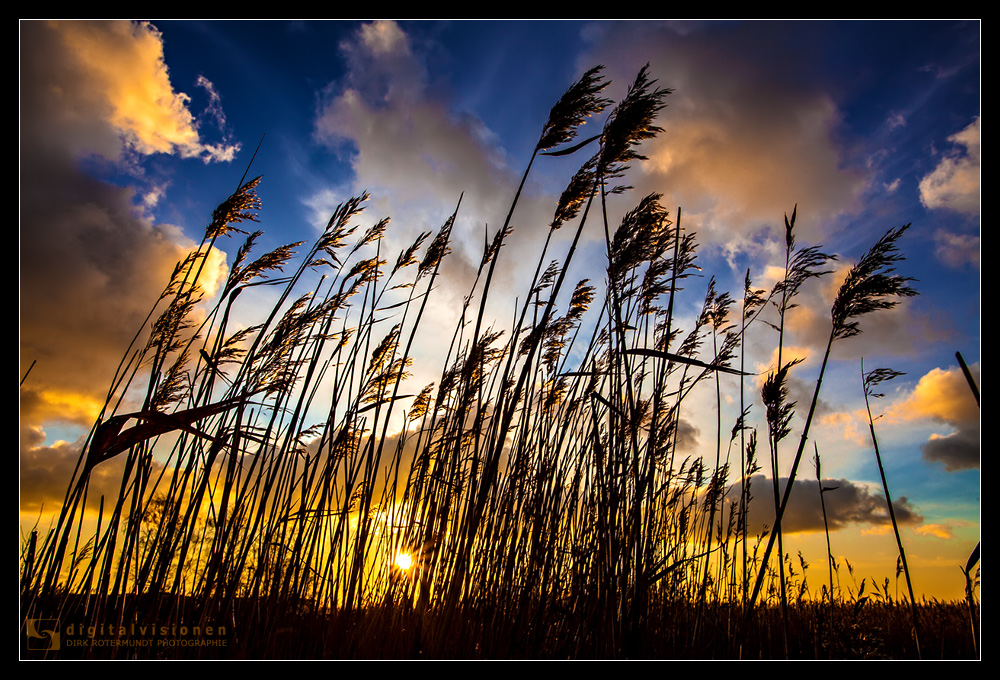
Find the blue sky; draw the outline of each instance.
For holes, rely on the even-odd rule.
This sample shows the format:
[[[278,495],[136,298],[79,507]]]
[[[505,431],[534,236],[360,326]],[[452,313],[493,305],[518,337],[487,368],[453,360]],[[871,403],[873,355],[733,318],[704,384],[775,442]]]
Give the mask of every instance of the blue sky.
[[[907,532],[928,592],[958,596],[958,570],[979,538],[979,414],[954,358],[960,350],[978,378],[980,355],[980,165],[981,27],[978,22],[340,21],[176,21],[31,23],[20,27],[21,174],[20,191],[21,377],[37,361],[21,392],[22,517],[32,517],[61,498],[67,472],[122,353],[181,255],[199,240],[215,206],[235,189],[263,136],[250,176],[262,174],[261,249],[316,237],[336,204],[367,189],[371,196],[365,215],[392,218],[391,251],[440,226],[464,191],[451,259],[436,303],[444,338],[481,255],[484,231],[498,228],[553,102],[589,67],[604,63],[609,98],[618,100],[644,63],[660,86],[673,89],[657,122],[665,132],[641,149],[649,160],[631,164],[630,191],[610,204],[618,216],[650,192],[659,192],[672,215],[680,205],[686,230],[697,232],[703,278],[690,281],[685,314],[696,315],[711,274],[737,298],[748,267],[757,286],[772,286],[783,249],[783,216],[797,206],[797,241],[839,256],[833,274],[804,288],[785,344],[806,359],[792,374],[792,398],[807,405],[829,324],[829,304],[847,268],[890,227],[912,223],[900,247],[908,258],[899,271],[916,279],[920,296],[863,322],[864,335],[836,346],[813,436],[821,448],[825,475],[869,491],[879,481],[867,437],[859,362],[904,371],[877,406],[891,489],[913,510]],[[515,231],[500,266],[495,318],[507,319],[533,268],[556,200],[582,159],[573,156],[537,162],[513,223]],[[858,551],[894,566],[893,541],[883,525],[861,512],[837,533]],[[573,275],[603,277],[603,233],[586,235]],[[773,367],[774,334],[762,329],[749,341],[756,372]],[[426,339],[426,369],[415,369],[414,384],[424,385],[442,368],[431,359],[442,338]],[[221,243],[216,263],[221,277],[240,243]]]

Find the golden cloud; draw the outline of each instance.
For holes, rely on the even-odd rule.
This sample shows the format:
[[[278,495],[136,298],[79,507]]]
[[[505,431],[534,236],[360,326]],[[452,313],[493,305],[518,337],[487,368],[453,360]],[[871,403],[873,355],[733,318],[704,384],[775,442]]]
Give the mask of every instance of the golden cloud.
[[[921,378],[911,394],[907,398],[893,406],[886,415],[890,418],[905,421],[927,418],[955,425],[979,424],[980,413],[967,381],[960,369],[956,368],[947,370],[935,368]],[[974,374],[978,374],[978,365],[973,367]]]
[[[981,455],[980,424],[980,411],[965,377],[959,368],[947,370],[935,368],[921,378],[912,393],[892,406],[886,414],[886,418],[897,421],[909,421],[927,419],[944,424],[955,430],[947,434],[933,433],[921,447],[923,459],[933,463],[940,463],[950,472],[979,468]],[[975,379],[979,383],[979,364],[969,367]]]
[[[786,344],[781,348],[781,359],[783,364],[787,364],[795,360],[801,360],[804,364],[815,353],[811,348]],[[771,351],[771,355],[767,364],[757,363],[757,373],[755,377],[758,388],[762,386],[767,379],[769,373],[774,372],[778,366],[778,357],[779,347],[774,347]]]
[[[151,24],[144,22],[112,21],[51,21],[45,25],[58,36],[58,49],[43,57],[46,67],[41,75],[49,82],[38,82],[58,106],[50,108],[65,123],[94,130],[94,120],[101,120],[110,126],[126,147],[140,154],[177,153],[184,157],[199,157],[206,161],[231,160],[239,146],[226,144],[204,144],[200,139],[195,119],[188,107],[190,99],[186,94],[174,91],[164,59],[162,36]],[[121,143],[105,134],[91,140],[77,139],[83,151],[100,154],[116,161],[120,157]]]
[[[950,539],[955,537],[951,527],[940,524],[925,524],[915,529],[916,533],[923,535],[936,537],[943,539]]]
[[[821,416],[819,420],[820,425],[839,435],[845,440],[861,447],[870,446],[871,442],[867,429],[861,429],[861,423],[866,421],[868,415],[860,412],[852,414],[844,412],[836,412]]]
[[[628,82],[634,65],[648,61],[663,86],[673,88],[662,123],[665,133],[643,145],[643,154],[649,157],[633,181],[639,195],[653,191],[665,192],[665,204],[683,205],[687,219],[704,218],[697,226],[701,244],[721,246],[728,252],[761,246],[749,236],[763,227],[781,232],[782,214],[799,204],[797,234],[801,242],[819,242],[822,223],[856,208],[868,181],[861,170],[847,165],[833,134],[842,116],[831,97],[822,89],[795,77],[783,77],[794,61],[782,58],[746,60],[745,54],[760,37],[757,27],[743,26],[728,34],[727,41],[710,40],[695,26],[687,33],[670,24],[637,25],[628,22],[603,25],[595,34],[592,62],[607,64],[609,78],[615,83]]]

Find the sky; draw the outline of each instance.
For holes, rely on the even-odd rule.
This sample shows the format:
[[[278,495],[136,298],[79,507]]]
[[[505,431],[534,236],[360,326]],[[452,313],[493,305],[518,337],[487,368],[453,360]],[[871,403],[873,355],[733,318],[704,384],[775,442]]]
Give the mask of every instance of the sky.
[[[980,537],[980,413],[954,355],[961,351],[978,383],[981,345],[980,195],[981,25],[975,21],[377,21],[21,21],[20,26],[20,531],[58,509],[85,435],[96,417],[118,363],[178,261],[197,244],[216,206],[247,176],[261,175],[261,249],[317,237],[337,204],[368,191],[366,216],[393,218],[386,237],[391,251],[440,226],[461,200],[452,252],[429,312],[444,320],[418,351],[413,383],[422,387],[441,373],[432,351],[451,336],[449,319],[470,289],[485,236],[499,228],[552,105],[586,70],[601,63],[610,84],[604,94],[617,102],[645,63],[660,87],[671,88],[657,122],[664,132],[645,144],[627,179],[633,189],[613,199],[608,210],[619,216],[653,191],[697,238],[703,277],[690,281],[688,317],[697,313],[710,276],[739,299],[747,270],[759,288],[774,285],[784,258],[784,217],[796,210],[796,240],[838,256],[830,275],[805,286],[788,321],[786,351],[805,360],[791,372],[790,399],[808,405],[829,330],[829,306],[848,269],[887,229],[907,224],[899,273],[913,277],[920,295],[862,322],[862,335],[836,344],[811,436],[822,454],[823,474],[841,487],[825,496],[833,519],[833,553],[848,557],[860,577],[893,574],[896,552],[869,437],[860,366],[902,370],[872,407],[917,592],[946,599],[962,596],[962,567]],[[507,256],[499,260],[494,318],[506,320],[531,275],[557,199],[581,161],[573,156],[536,162],[518,208]],[[822,558],[822,519],[793,499],[792,548]],[[604,235],[587,232],[572,275],[603,278]],[[775,335],[760,331],[747,347],[760,374],[774,366]],[[240,241],[227,241],[212,252],[209,282],[223,282]],[[710,422],[689,421],[693,446],[714,443],[714,400]],[[803,464],[799,479],[815,482],[814,471]]]

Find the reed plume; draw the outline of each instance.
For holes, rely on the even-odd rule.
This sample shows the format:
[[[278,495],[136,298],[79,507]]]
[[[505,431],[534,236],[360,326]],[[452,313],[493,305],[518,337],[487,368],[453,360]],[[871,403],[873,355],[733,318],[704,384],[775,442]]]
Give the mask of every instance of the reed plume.
[[[806,442],[833,344],[835,340],[854,336],[860,333],[860,317],[878,310],[892,309],[904,298],[912,297],[919,294],[908,284],[915,279],[895,274],[895,264],[904,259],[898,250],[897,242],[910,225],[897,228],[892,228],[870,248],[850,270],[836,297],[831,309],[832,326],[813,396],[793,463],[775,521],[775,529],[771,534],[763,556],[762,564],[767,565],[773,547],[776,534],[780,532],[781,520],[787,506]],[[763,582],[765,571],[763,567],[758,573],[753,592],[748,603],[747,616],[752,609]]]

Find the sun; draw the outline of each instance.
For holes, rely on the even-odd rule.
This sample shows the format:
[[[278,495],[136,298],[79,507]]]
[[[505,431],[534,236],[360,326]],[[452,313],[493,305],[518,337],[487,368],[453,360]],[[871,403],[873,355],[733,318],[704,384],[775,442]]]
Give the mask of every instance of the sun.
[[[395,564],[404,571],[408,571],[413,565],[413,559],[407,552],[398,552],[395,558]]]

